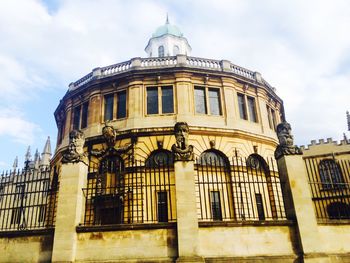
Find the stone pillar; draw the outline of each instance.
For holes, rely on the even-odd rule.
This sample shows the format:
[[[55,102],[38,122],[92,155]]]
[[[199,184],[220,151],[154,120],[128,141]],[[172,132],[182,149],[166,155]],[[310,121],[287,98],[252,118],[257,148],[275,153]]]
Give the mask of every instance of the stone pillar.
[[[177,218],[177,229],[178,251],[178,257],[177,262],[204,262],[203,258],[198,256],[198,237],[199,233],[198,224],[198,219],[196,202],[194,169],[193,146],[188,144],[188,138],[189,128],[186,122],[179,122],[175,124],[174,130],[176,139],[176,143],[172,147],[175,162],[174,166],[175,178],[176,200]]]
[[[82,162],[72,163],[62,164],[60,179],[60,186],[57,205],[57,209],[54,240],[52,258],[52,262],[74,262],[75,260],[76,245],[77,239],[76,227],[81,221],[84,207],[83,206],[84,200],[82,188],[86,186],[87,174],[88,170],[86,164]]]
[[[76,253],[77,239],[76,227],[81,221],[83,217],[84,205],[84,198],[82,188],[86,186],[88,169],[86,156],[83,151],[83,147],[85,142],[84,134],[80,131],[74,130],[70,132],[69,137],[70,141],[68,149],[63,156],[60,177],[60,186],[57,204],[57,211],[56,216],[54,240],[52,256],[52,262],[74,262]]]

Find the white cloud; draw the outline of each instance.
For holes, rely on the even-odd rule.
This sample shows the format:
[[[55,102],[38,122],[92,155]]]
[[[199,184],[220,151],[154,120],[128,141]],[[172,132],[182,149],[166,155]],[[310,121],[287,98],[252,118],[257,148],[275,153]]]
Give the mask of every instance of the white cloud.
[[[0,112],[0,137],[9,137],[14,141],[26,145],[34,144],[33,143],[35,139],[41,131],[38,125],[24,119],[23,114],[18,111],[14,109],[2,109]]]

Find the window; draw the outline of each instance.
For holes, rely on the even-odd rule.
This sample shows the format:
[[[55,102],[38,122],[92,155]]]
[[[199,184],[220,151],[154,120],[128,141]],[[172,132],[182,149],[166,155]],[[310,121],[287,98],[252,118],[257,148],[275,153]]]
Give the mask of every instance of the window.
[[[201,87],[196,87],[194,88],[195,94],[195,105],[196,113],[205,114],[207,114],[206,97],[205,92],[205,88]]]
[[[159,46],[158,51],[158,56],[160,57],[164,57],[164,46]]]
[[[21,209],[19,208],[14,208],[12,209],[11,224],[20,224],[21,216]]]
[[[248,108],[250,121],[255,122],[257,122],[256,108],[255,99],[252,97],[247,97],[248,104]]]
[[[80,117],[81,107],[80,105],[76,107],[75,106],[73,113],[73,130],[79,130],[80,128]]]
[[[257,209],[258,215],[259,220],[265,220],[265,216],[264,209],[263,205],[262,196],[260,193],[256,193],[255,196]]]
[[[276,130],[277,123],[276,118],[275,110],[274,110],[270,107],[267,105],[266,105],[268,117],[269,125],[270,129]]]
[[[82,129],[87,127],[88,119],[88,109],[89,103],[87,102],[85,102],[82,107],[82,112],[81,127]]]
[[[145,163],[146,167],[148,168],[152,168],[161,167],[167,165],[173,165],[173,156],[171,152],[167,150],[154,150],[147,159]]]
[[[113,119],[113,115],[114,99],[114,94],[109,94],[111,95],[106,95],[104,98],[105,101],[104,106],[104,121],[112,120]]]
[[[40,222],[44,222],[45,218],[46,210],[46,206],[44,205],[40,205],[39,207],[38,220],[39,224]]]
[[[152,114],[158,114],[160,113],[165,114],[174,113],[174,104],[173,87],[171,86],[163,86],[159,87],[147,87],[147,114],[151,115]]]
[[[238,98],[238,103],[240,118],[246,120],[248,119],[247,116],[246,108],[245,97],[243,94],[237,94]]]
[[[167,196],[167,192],[165,191],[161,191],[157,193],[158,201],[157,205],[158,211],[158,222],[168,222],[168,211]]]
[[[215,88],[208,88],[196,86],[194,88],[195,105],[195,109],[196,113],[203,114],[207,114],[209,109],[210,116],[211,115],[222,115],[221,107],[220,90],[221,89]]]
[[[228,167],[229,165],[228,159],[224,154],[217,150],[205,150],[200,156],[199,160],[199,164],[204,165],[223,166],[224,166]]]
[[[125,118],[126,116],[126,91],[122,91],[117,93],[117,119]]]
[[[333,202],[327,206],[327,212],[330,219],[350,219],[350,205],[342,202]]]
[[[322,160],[319,165],[319,170],[322,187],[325,190],[337,189],[341,189],[345,187],[344,180],[342,176],[341,171],[337,163],[332,159],[325,159],[327,160]]]
[[[258,122],[256,105],[254,97],[247,96],[243,94],[238,93],[237,95],[238,101],[238,105],[240,117],[241,119],[248,120],[248,119],[252,122]]]
[[[173,54],[175,57],[178,53],[179,55],[179,48],[176,44],[173,49]]]
[[[220,192],[218,191],[211,191],[211,206],[212,216],[213,220],[222,220],[222,215],[220,199]]]

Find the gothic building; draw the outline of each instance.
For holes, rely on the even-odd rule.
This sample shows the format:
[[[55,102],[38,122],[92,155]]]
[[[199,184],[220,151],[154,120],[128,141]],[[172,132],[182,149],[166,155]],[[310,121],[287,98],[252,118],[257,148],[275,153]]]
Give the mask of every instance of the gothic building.
[[[344,187],[320,190],[335,193],[342,191],[342,201],[335,200],[339,195],[316,198],[310,193],[308,175],[301,150],[293,144],[290,125],[285,122],[283,102],[276,94],[276,90],[259,73],[236,65],[229,61],[194,57],[190,56],[191,46],[180,30],[167,20],[165,24],[156,29],[145,48],[148,58],[136,57],[124,62],[96,68],[80,79],[72,83],[54,113],[58,129],[57,146],[47,173],[39,171],[40,176],[45,175],[41,182],[47,181],[47,188],[37,183],[32,191],[24,190],[21,199],[16,191],[9,194],[7,199],[29,205],[32,216],[25,216],[33,225],[23,223],[23,208],[14,220],[5,218],[0,233],[0,246],[7,252],[0,255],[0,261],[109,262],[298,262],[317,260],[328,262],[346,262],[350,248],[347,223],[350,216],[347,207],[336,205],[330,213],[324,203],[340,202],[346,206],[350,203],[348,195],[349,174],[344,175]],[[0,213],[9,213],[12,208],[5,206]],[[335,238],[337,232],[337,244],[326,242]],[[325,245],[318,245],[321,239]],[[314,213],[314,208],[322,213]],[[15,252],[22,248],[21,254]]]

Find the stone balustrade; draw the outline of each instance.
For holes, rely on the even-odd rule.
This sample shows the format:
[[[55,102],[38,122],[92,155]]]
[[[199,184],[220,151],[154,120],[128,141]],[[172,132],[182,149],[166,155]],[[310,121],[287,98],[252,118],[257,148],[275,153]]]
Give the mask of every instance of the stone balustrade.
[[[268,84],[261,76],[260,73],[249,70],[239,66],[235,65],[228,61],[224,60],[217,60],[193,57],[182,55],[177,56],[149,58],[134,58],[128,61],[100,68],[95,69],[85,76],[69,85],[69,91],[74,90],[86,84],[94,79],[100,79],[108,76],[112,76],[132,69],[139,68],[143,69],[150,68],[168,68],[180,66],[191,68],[200,68],[208,70],[223,71],[234,74],[264,85],[274,92],[276,90]]]

